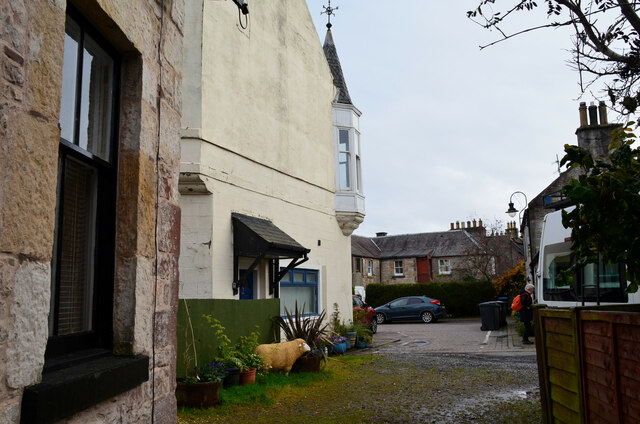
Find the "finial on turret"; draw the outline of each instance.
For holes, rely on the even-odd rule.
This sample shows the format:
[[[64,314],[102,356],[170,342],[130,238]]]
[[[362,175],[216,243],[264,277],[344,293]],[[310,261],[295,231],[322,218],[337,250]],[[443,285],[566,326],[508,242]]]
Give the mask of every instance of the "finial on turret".
[[[335,15],[334,11],[338,9],[339,7],[332,8],[330,2],[331,4],[331,0],[328,0],[328,6],[324,6],[322,7],[326,10],[325,11],[320,13],[323,14],[327,14],[328,16],[328,22],[326,26],[329,30],[332,26],[332,25],[330,21],[332,15],[335,16]]]

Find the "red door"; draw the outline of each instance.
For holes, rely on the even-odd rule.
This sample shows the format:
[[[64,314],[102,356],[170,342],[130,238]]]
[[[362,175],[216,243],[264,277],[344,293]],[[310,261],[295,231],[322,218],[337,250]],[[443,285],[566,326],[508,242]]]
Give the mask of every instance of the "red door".
[[[430,281],[430,273],[429,258],[417,258],[417,265],[418,283],[425,283]]]

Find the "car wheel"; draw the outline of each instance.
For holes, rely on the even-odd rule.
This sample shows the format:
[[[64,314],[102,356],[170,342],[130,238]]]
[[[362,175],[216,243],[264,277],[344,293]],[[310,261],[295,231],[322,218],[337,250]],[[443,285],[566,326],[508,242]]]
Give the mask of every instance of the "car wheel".
[[[431,312],[427,311],[426,311],[421,314],[421,318],[424,323],[430,323],[434,322],[434,316]]]
[[[378,313],[377,312],[376,317],[377,324],[383,324],[385,321],[386,320],[384,314],[380,313]]]
[[[370,327],[373,334],[376,334],[377,330],[377,316],[373,318],[371,322],[371,326]]]

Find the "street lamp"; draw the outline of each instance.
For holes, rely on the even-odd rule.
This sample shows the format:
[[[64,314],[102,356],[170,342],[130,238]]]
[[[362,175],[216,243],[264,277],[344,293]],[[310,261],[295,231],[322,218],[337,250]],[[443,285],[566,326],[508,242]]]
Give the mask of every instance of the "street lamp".
[[[508,207],[507,211],[505,212],[511,217],[515,217],[515,216],[519,211],[519,224],[521,224],[521,215],[525,208],[527,207],[528,203],[526,195],[522,192],[521,191],[517,191],[513,193],[512,193],[509,200]],[[517,194],[521,194],[524,198],[524,206],[520,209],[516,209],[514,206],[513,200],[513,196]]]

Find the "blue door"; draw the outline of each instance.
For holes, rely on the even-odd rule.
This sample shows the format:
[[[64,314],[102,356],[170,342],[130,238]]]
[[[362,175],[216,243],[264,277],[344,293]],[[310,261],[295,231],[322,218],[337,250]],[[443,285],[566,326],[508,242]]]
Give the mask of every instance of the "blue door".
[[[240,300],[249,300],[254,299],[253,286],[253,273],[248,275],[248,276],[244,285],[240,287],[239,295]],[[246,272],[246,270],[240,270],[240,278],[242,279]]]

